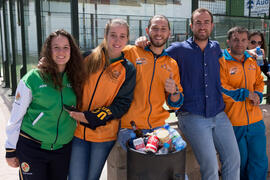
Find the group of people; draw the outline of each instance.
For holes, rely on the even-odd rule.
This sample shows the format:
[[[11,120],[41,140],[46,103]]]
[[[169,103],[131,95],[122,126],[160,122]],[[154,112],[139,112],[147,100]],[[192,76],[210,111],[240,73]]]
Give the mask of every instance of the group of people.
[[[137,127],[142,129],[144,133],[149,132],[164,125],[170,113],[162,106],[166,102],[169,108],[175,110],[178,118],[179,127],[190,144],[199,163],[202,180],[217,180],[219,167],[216,151],[220,156],[222,179],[232,180],[237,179],[266,179],[267,171],[267,165],[265,128],[261,111],[258,105],[262,102],[263,80],[260,69],[255,60],[246,51],[249,43],[254,44],[246,28],[236,27],[229,30],[227,43],[229,47],[223,54],[217,42],[208,40],[214,25],[212,13],[208,9],[200,8],[192,13],[190,26],[193,34],[187,41],[174,43],[169,48],[165,49],[165,45],[170,35],[170,23],[164,15],[156,15],[151,18],[146,29],[149,41],[144,38],[138,39],[136,45],[127,45],[129,34],[129,26],[123,19],[112,19],[106,24],[103,42],[91,52],[81,55],[79,49],[71,35],[63,30],[54,31],[45,41],[37,68],[30,71],[20,80],[10,118],[7,125],[6,158],[8,164],[13,167],[19,167],[19,175],[21,179],[31,180],[36,179],[55,179],[98,180],[101,174],[105,162],[116,141],[124,148],[132,130],[130,121],[134,121]],[[76,110],[67,110],[64,105],[76,107]],[[259,45],[259,39],[255,40]]]

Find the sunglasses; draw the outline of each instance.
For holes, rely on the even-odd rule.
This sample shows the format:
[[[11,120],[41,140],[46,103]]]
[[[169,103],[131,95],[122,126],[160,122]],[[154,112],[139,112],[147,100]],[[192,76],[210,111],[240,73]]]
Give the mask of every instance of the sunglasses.
[[[258,41],[258,42],[254,40],[252,40],[251,43],[252,45],[259,44],[257,45],[262,45],[262,41]]]

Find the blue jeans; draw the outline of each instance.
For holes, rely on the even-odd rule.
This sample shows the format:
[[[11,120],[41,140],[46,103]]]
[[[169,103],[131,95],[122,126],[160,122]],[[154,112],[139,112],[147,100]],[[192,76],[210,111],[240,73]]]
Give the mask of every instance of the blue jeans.
[[[69,180],[99,180],[99,178],[102,172],[103,167],[110,152],[115,142],[115,141],[104,142],[98,143],[100,142],[95,142],[85,141],[81,139],[74,137],[72,146],[72,150],[70,163],[69,174]]]
[[[232,126],[228,118],[224,112],[219,113],[214,117],[208,118],[198,115],[187,112],[179,112],[178,117],[179,127],[188,141],[191,146],[197,160],[200,166],[200,170],[202,178],[202,180],[219,180],[218,171],[218,162],[216,154],[218,152],[222,167],[222,180],[240,180],[240,156],[238,147],[237,143]]]
[[[266,150],[266,145],[265,126],[263,120],[260,121],[246,126],[235,126],[233,127],[237,140],[241,157],[240,175],[240,179],[243,180],[265,180],[267,176],[268,162],[268,160]]]

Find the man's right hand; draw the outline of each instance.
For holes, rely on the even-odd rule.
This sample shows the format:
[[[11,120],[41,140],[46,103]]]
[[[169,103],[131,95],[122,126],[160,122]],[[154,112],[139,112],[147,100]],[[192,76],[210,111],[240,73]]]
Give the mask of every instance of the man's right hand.
[[[152,43],[150,41],[149,42],[146,36],[142,36],[138,38],[135,40],[135,45],[139,47],[144,48]]]
[[[14,157],[10,158],[6,158],[6,161],[8,165],[15,168],[19,167],[19,161],[17,157]]]
[[[255,92],[250,92],[248,97],[251,101],[254,106],[256,106],[260,104],[260,99],[258,95],[259,94],[253,93]]]

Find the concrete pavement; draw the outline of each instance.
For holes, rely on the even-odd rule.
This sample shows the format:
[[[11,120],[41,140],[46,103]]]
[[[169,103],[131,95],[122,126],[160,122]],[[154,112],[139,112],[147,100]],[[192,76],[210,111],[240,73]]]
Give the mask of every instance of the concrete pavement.
[[[5,159],[5,142],[6,136],[5,129],[7,122],[10,117],[10,113],[12,105],[13,99],[14,101],[14,96],[10,96],[11,92],[9,88],[2,88],[4,87],[4,83],[2,83],[2,79],[0,77],[0,180],[18,180],[18,168],[13,168],[8,166]],[[107,180],[107,163],[106,163],[103,170],[100,180]]]
[[[15,180],[19,179],[18,176],[18,168],[13,168],[8,166],[5,159],[5,142],[6,136],[5,129],[8,118],[9,120],[10,115],[10,111],[13,100],[13,97],[11,97],[8,95],[12,93],[11,92],[8,88],[2,88],[3,86],[3,84],[1,84],[0,89],[0,179],[3,180]]]

